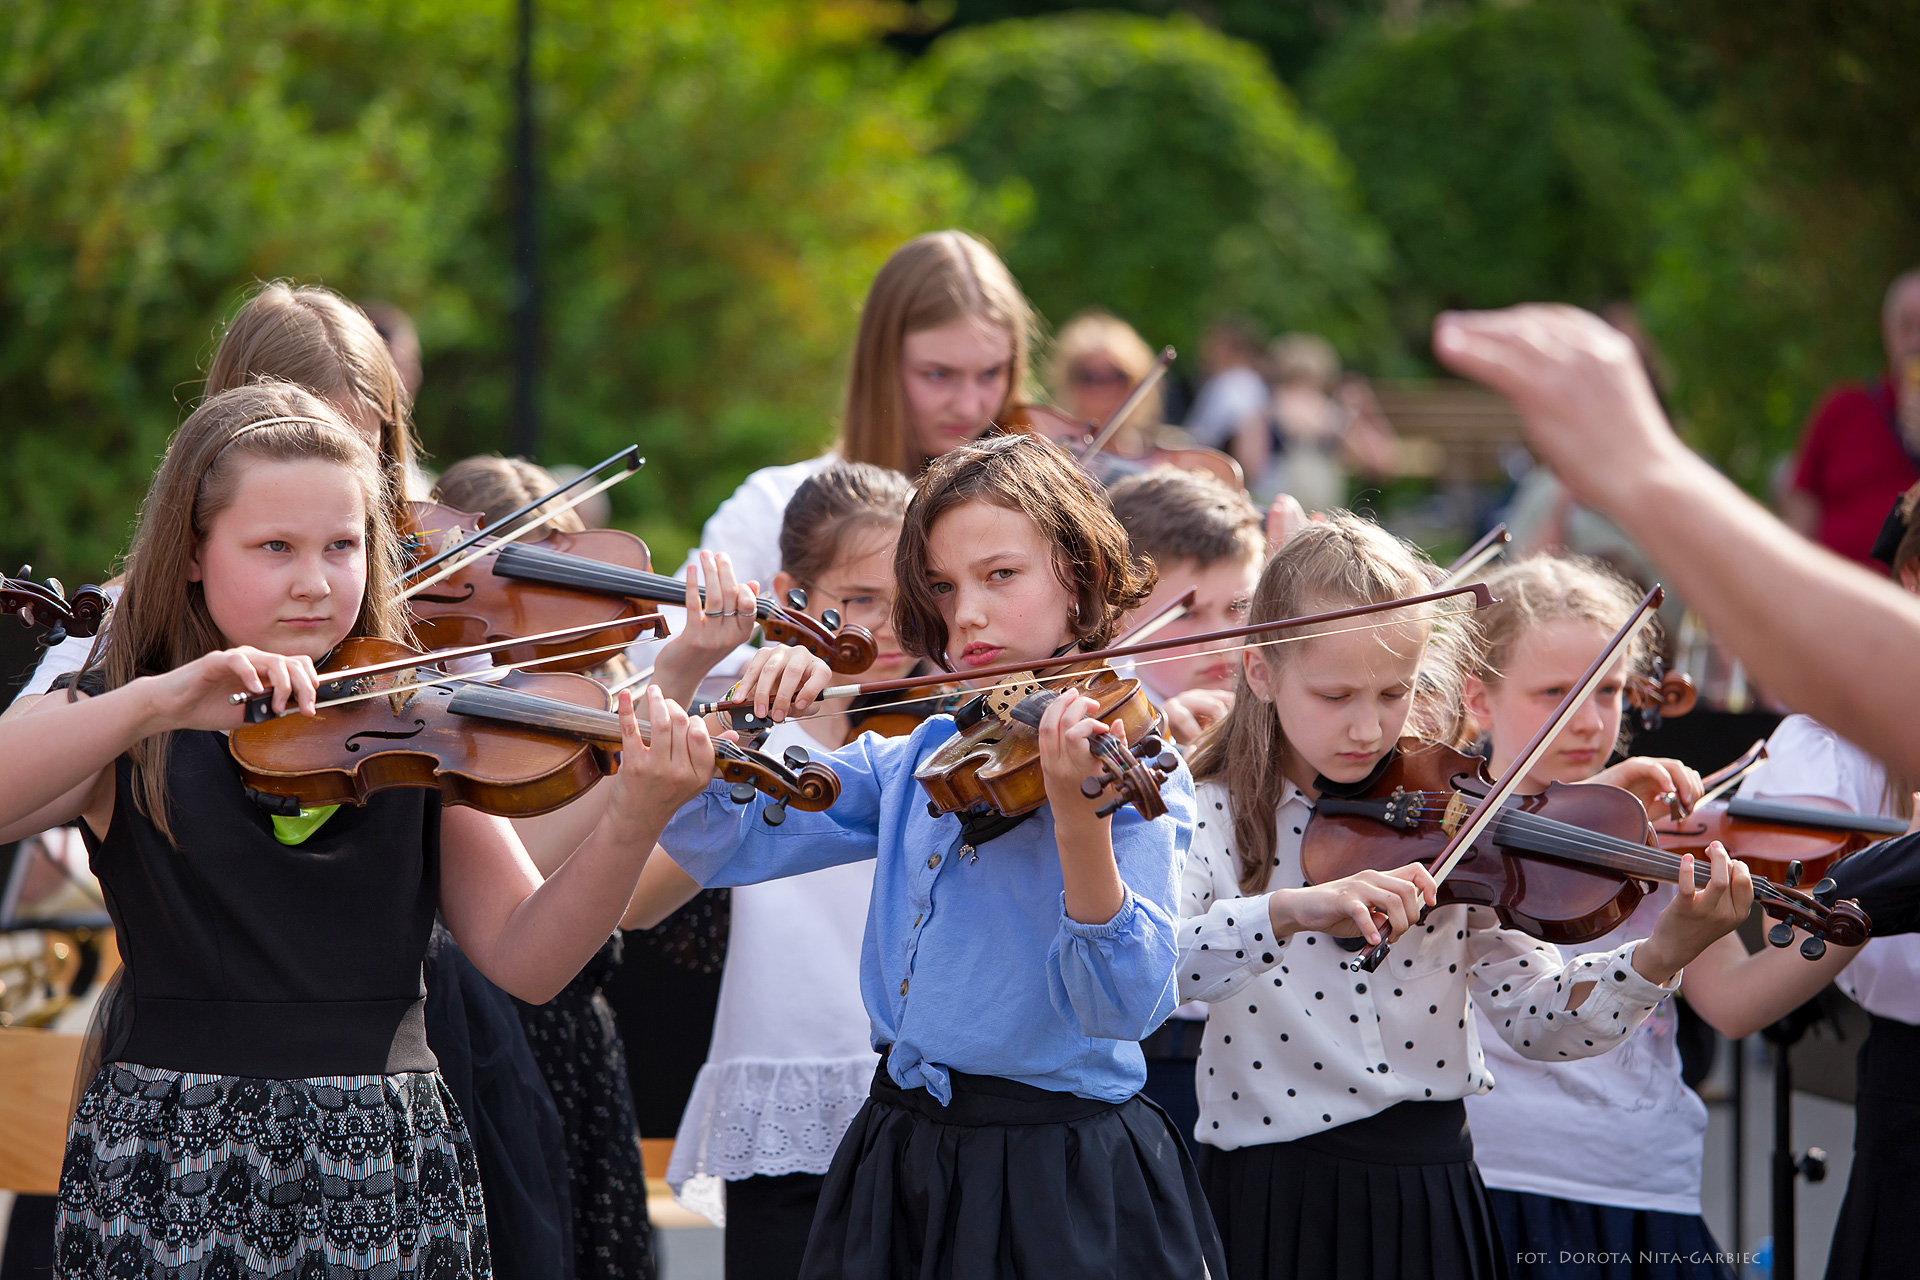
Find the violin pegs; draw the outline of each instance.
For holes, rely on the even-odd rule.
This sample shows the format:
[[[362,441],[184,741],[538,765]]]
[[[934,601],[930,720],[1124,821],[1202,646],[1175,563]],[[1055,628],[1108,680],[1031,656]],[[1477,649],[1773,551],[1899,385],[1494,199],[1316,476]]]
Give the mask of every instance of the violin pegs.
[[[803,589],[797,587],[789,590],[786,594],[786,603],[791,607],[797,610],[805,610],[807,603],[807,595]]]
[[[49,576],[45,581],[45,585],[56,595],[64,597],[66,594],[63,584],[55,577]]]
[[[1766,937],[1769,944],[1777,948],[1784,948],[1792,942],[1793,926],[1785,921],[1781,921],[1772,926],[1768,931]]]
[[[1127,802],[1124,797],[1116,797],[1114,800],[1096,810],[1096,817],[1105,818],[1124,808]]]
[[[1080,788],[1084,797],[1090,799],[1098,798],[1106,788],[1106,781],[1101,775],[1092,775],[1083,779]]]
[[[40,639],[40,644],[45,647],[51,647],[63,644],[69,635],[63,627],[56,625],[44,633]]]
[[[811,762],[811,756],[805,748],[796,744],[786,748],[782,758],[789,768],[797,770]]]
[[[1817,961],[1823,957],[1827,949],[1827,945],[1824,939],[1817,935],[1813,935],[1804,939],[1800,947],[1800,954],[1809,961]]]
[[[1823,877],[1810,891],[1811,896],[1823,906],[1832,907],[1838,887],[1837,883],[1830,877]]]
[[[1158,736],[1150,735],[1133,745],[1130,749],[1137,758],[1144,760],[1161,754],[1164,750],[1164,743]]]
[[[1784,883],[1787,888],[1797,888],[1803,879],[1805,869],[1803,863],[1797,859],[1789,862],[1785,874]]]
[[[773,801],[766,806],[762,812],[762,819],[767,825],[776,827],[784,823],[786,816],[786,808],[784,804],[778,801]]]
[[[14,576],[20,579],[30,581],[31,579],[32,566],[29,564],[22,564],[17,574]]]
[[[929,818],[937,819],[944,815],[937,802],[929,800],[926,807]]]
[[[1171,751],[1162,751],[1153,762],[1154,767],[1164,774],[1170,774],[1178,770],[1180,757]]]
[[[820,616],[820,620],[829,630],[838,631],[842,625],[840,613],[834,609],[826,609]]]
[[[750,803],[756,793],[756,789],[750,784],[743,782],[733,783],[729,791],[729,797],[735,804],[744,805]]]

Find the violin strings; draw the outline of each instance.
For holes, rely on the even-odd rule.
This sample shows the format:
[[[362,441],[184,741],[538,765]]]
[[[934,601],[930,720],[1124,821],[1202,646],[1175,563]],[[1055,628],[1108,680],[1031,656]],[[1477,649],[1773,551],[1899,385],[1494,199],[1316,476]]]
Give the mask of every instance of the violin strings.
[[[1225,653],[1379,629],[1384,627],[1404,624],[1408,619],[1390,619],[1339,629],[1236,644],[1216,652]],[[931,695],[907,690],[898,692],[908,695],[892,700],[878,702],[858,709],[858,714],[867,714],[927,700]],[[1135,668],[1191,659],[1192,654],[1172,654],[1136,660],[1132,664]],[[1070,682],[1085,677],[1086,672],[1076,673],[1058,673],[1033,677],[1036,683]],[[796,721],[856,714],[854,709],[833,712],[811,712],[790,719]],[[961,673],[929,674],[926,678],[929,686],[963,680]],[[1476,613],[1476,608],[1445,611],[1427,616],[1429,622]],[[991,686],[970,690],[970,695],[986,692]],[[1071,655],[1065,655],[1060,661],[1072,661]],[[1207,643],[1202,639],[1196,639],[1195,644]]]
[[[315,711],[395,694],[410,692],[456,682],[486,683],[490,678],[533,666],[543,665],[572,658],[627,648],[627,642],[618,642],[593,648],[497,665],[472,672],[447,674],[402,685],[395,685],[341,696],[316,702]],[[321,684],[340,678],[321,672]],[[279,716],[297,714],[297,708],[290,707]],[[501,648],[512,647],[504,643]]]
[[[1517,833],[1530,832],[1560,840],[1568,851],[1604,856],[1615,869],[1642,874],[1669,883],[1677,883],[1680,856],[1646,847],[1635,846],[1632,851],[1612,844],[1604,834],[1590,832],[1522,811],[1509,810],[1496,819],[1496,825],[1505,824]],[[1802,905],[1765,876],[1754,876],[1755,896],[1771,901]],[[1445,815],[1446,806],[1423,805],[1411,807],[1408,813],[1437,820]],[[1409,794],[1423,797],[1438,797],[1438,792],[1414,792]],[[1705,862],[1696,856],[1696,877]],[[1550,854],[1555,850],[1538,850]]]
[[[396,600],[403,601],[471,565],[490,552],[518,540],[637,472],[623,469],[553,509],[536,515],[511,531],[491,541],[477,543],[465,552],[456,556],[431,576],[411,585],[396,595]]]

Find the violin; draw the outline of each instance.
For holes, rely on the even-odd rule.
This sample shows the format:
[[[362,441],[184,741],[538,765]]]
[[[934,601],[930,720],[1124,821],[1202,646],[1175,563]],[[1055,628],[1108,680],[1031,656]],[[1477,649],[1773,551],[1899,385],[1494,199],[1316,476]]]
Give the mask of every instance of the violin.
[[[1030,433],[1043,436],[1076,454],[1084,465],[1095,450],[1086,450],[1086,456],[1079,456],[1084,445],[1098,434],[1099,424],[1078,419],[1052,406],[1036,403],[1011,406],[995,422],[1001,431]],[[1173,448],[1151,443],[1145,453],[1137,457],[1113,454],[1119,461],[1143,469],[1164,465],[1186,470],[1211,473],[1234,489],[1245,489],[1244,474],[1239,462],[1223,451],[1196,445]]]
[[[1679,883],[1681,854],[1659,847],[1640,801],[1624,789],[1596,783],[1551,783],[1543,793],[1513,795],[1501,803],[1492,821],[1439,882],[1439,903],[1489,907],[1502,924],[1559,946],[1593,941],[1621,925],[1655,883]],[[1482,761],[1439,743],[1405,739],[1368,779],[1350,788],[1329,786],[1318,801],[1301,843],[1302,872],[1311,883],[1323,883],[1365,870],[1389,870],[1415,861],[1432,862],[1450,845],[1465,819],[1493,788]],[[1826,943],[1854,947],[1868,940],[1872,925],[1855,901],[1834,901],[1835,885],[1828,879],[1807,892],[1754,875],[1755,903],[1779,922],[1768,941],[1784,947],[1795,925],[1810,935],[1801,946],[1808,960],[1824,954]],[[1702,853],[1693,865],[1696,887],[1706,885],[1710,872]]]
[[[425,616],[481,614],[509,637],[573,624],[603,611],[612,618],[632,616],[634,601],[680,605],[685,600],[685,583],[651,571],[650,554],[642,540],[624,531],[599,529],[514,542],[485,550],[453,576],[408,599],[417,613]],[[755,615],[768,641],[804,647],[842,674],[856,674],[870,666],[878,654],[871,635],[861,626],[842,625],[836,611],[826,610],[819,621],[803,613],[806,596],[797,590],[788,594],[790,610],[766,595],[756,598]],[[415,503],[416,523],[473,532],[482,527],[479,517],[434,504]],[[452,644],[463,637],[435,634],[433,640]],[[704,588],[697,590],[704,605]]]
[[[870,731],[884,737],[896,737],[911,734],[921,723],[935,715],[956,713],[972,692],[957,682],[937,683],[929,682],[894,694],[864,694],[856,697],[845,713],[850,736]]]
[[[359,636],[342,642],[323,664],[318,713],[252,719],[229,734],[229,746],[251,797],[275,813],[339,803],[361,804],[378,791],[396,787],[437,788],[445,802],[508,817],[532,816],[563,807],[616,769],[622,740],[618,714],[607,709],[608,694],[600,683],[576,674],[514,674],[498,685],[454,678],[420,679],[435,656],[391,641]],[[731,799],[744,805],[758,790],[774,798],[762,815],[772,826],[784,821],[786,806],[817,812],[830,806],[841,791],[837,775],[795,746],[780,760],[716,739],[717,772],[732,785]]]
[[[1698,692],[1693,680],[1683,672],[1666,672],[1662,660],[1656,659],[1649,673],[1633,672],[1626,677],[1624,694],[1626,702],[1639,712],[1643,728],[1649,731],[1658,728],[1663,718],[1684,716],[1694,708],[1697,702]]]
[[[31,566],[23,566],[18,577],[0,577],[0,609],[19,617],[24,626],[44,628],[45,633],[39,640],[48,647],[62,643],[70,636],[90,637],[95,635],[112,605],[111,599],[99,586],[83,585],[68,599],[58,579],[48,578],[43,585],[30,581]]]
[[[1095,734],[1089,744],[1103,772],[1083,780],[1082,794],[1095,800],[1111,789],[1115,796],[1096,812],[1105,817],[1130,803],[1149,821],[1168,812],[1159,788],[1180,763],[1155,734],[1159,718],[1138,680],[1122,678],[1102,660],[1076,661],[1055,674],[1068,678],[1042,685],[1029,673],[1014,676],[979,695],[955,716],[961,731],[922,763],[914,775],[930,795],[930,809],[938,813],[964,812],[985,805],[1010,818],[1032,812],[1047,802],[1039,755],[1038,726],[1047,707],[1062,693],[1077,693],[1097,701],[1096,719],[1108,724],[1120,719],[1133,747],[1108,730]]]

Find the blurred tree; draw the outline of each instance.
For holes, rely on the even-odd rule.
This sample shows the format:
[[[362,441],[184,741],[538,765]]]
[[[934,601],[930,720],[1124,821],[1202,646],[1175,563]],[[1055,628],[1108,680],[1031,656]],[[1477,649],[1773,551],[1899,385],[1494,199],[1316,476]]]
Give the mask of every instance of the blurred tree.
[[[1443,12],[1413,24],[1375,24],[1324,59],[1308,82],[1307,99],[1327,121],[1356,170],[1369,208],[1387,227],[1396,258],[1393,292],[1396,316],[1411,350],[1426,351],[1426,328],[1434,312],[1450,306],[1495,306],[1544,297],[1594,306],[1628,295],[1655,255],[1660,200],[1687,169],[1691,138],[1682,117],[1656,84],[1644,43],[1607,3],[1552,2]]]
[[[20,0],[0,9],[0,429],[0,557],[87,581],[100,576],[123,545],[139,496],[168,435],[193,400],[217,324],[253,280],[287,276],[401,304],[416,315],[425,348],[426,381],[417,415],[429,447],[442,462],[504,443],[508,239],[504,179],[511,4],[427,0],[295,0],[270,7],[219,0],[142,0],[112,7]],[[642,477],[613,491],[618,518],[658,541],[661,559],[676,559],[704,516],[747,467],[807,454],[830,437],[844,358],[868,278],[896,243],[971,208],[956,165],[931,159],[930,111],[875,41],[885,10],[860,0],[825,5],[759,0],[712,7],[685,0],[552,0],[542,5],[539,57],[549,294],[545,458],[587,462],[635,439],[652,461]]]
[[[922,66],[948,132],[948,149],[982,187],[1028,209],[1024,223],[1002,245],[1006,260],[1041,310],[1057,325],[1082,307],[1103,306],[1126,318],[1154,345],[1171,342],[1193,356],[1202,327],[1220,312],[1240,309],[1272,328],[1308,328],[1324,333],[1350,356],[1377,358],[1387,337],[1376,283],[1384,263],[1382,239],[1359,205],[1348,169],[1328,135],[1304,120],[1257,50],[1182,16],[1154,19],[1108,14],[1074,14],[962,29],[937,41]]]

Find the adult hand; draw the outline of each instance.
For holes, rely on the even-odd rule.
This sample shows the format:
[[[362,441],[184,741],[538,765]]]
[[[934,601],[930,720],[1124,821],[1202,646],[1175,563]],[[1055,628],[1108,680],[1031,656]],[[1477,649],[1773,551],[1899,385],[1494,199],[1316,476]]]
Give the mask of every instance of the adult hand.
[[[1505,395],[1520,411],[1530,445],[1582,502],[1606,514],[1616,514],[1658,467],[1687,464],[1693,458],[1668,425],[1631,339],[1596,316],[1571,306],[1531,303],[1498,311],[1442,313],[1434,322],[1433,350],[1444,365]]]

